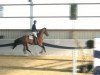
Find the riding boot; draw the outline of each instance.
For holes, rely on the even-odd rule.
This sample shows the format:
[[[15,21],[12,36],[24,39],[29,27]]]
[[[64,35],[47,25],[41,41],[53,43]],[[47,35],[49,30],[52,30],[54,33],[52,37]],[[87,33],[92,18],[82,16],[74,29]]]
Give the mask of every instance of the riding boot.
[[[33,42],[35,45],[35,37],[33,35]]]
[[[36,36],[34,42],[35,40],[35,44],[37,44],[37,38]]]

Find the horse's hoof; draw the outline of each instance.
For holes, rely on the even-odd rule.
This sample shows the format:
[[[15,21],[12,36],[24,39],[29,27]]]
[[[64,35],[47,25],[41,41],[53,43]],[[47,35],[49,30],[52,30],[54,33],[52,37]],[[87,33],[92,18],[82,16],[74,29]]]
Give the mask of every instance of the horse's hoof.
[[[39,52],[39,54],[42,54],[42,52]]]
[[[33,55],[31,51],[30,53],[32,55]]]
[[[39,54],[43,54],[43,51],[42,51],[40,52],[39,53]]]
[[[28,56],[28,54],[25,54],[25,56]]]
[[[47,53],[42,51],[40,52],[38,53],[40,54],[45,54]]]

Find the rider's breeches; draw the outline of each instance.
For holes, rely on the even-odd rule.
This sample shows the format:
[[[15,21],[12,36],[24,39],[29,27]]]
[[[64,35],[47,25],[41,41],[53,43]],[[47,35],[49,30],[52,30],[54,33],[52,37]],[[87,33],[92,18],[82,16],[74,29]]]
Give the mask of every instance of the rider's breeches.
[[[35,37],[37,37],[37,32],[32,32]]]

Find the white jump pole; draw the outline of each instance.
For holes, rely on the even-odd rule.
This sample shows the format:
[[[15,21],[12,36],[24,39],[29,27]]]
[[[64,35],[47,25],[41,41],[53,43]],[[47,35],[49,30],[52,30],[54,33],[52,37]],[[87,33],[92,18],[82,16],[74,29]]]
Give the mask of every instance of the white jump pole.
[[[73,32],[72,36],[75,41],[74,31],[75,25],[75,21],[77,18],[77,12],[76,8],[77,10],[77,6],[78,5],[74,4],[74,0],[73,1],[72,5],[71,3],[70,12],[70,20],[72,20],[72,30],[73,28],[72,34]],[[76,53],[76,49],[73,49],[72,52],[73,64],[72,62],[73,66],[72,64],[73,68],[72,75],[77,75],[77,60]],[[76,40],[75,43],[76,45]]]
[[[94,41],[94,68],[98,66],[100,66],[100,38],[95,38]]]
[[[72,49],[72,60],[73,58],[72,62],[73,60],[72,64],[73,68],[72,71],[72,75],[77,75],[77,60],[76,53],[77,55],[76,50],[77,49]],[[74,29],[74,21],[76,20],[72,20],[72,26],[73,28],[71,29]],[[73,39],[75,39],[74,34],[73,32],[72,36],[73,34]],[[75,44],[76,44],[75,40],[74,43]]]
[[[72,75],[78,75],[76,74],[77,72],[77,63],[76,54],[76,50],[74,50],[76,49],[72,50],[72,54],[73,62],[73,71]]]
[[[95,38],[94,41],[94,67],[93,65],[94,69],[93,68],[94,72],[93,70],[94,75],[100,75],[100,36],[99,38]]]

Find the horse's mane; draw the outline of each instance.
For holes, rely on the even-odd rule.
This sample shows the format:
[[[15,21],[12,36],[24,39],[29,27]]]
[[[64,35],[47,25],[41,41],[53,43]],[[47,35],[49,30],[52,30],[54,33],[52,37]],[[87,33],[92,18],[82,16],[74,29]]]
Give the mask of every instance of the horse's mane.
[[[47,30],[45,29],[47,28],[43,28],[41,29],[40,29],[38,34],[40,34],[41,31],[43,31],[43,29]]]
[[[43,29],[47,29],[46,28],[43,28],[39,30],[42,31]]]

